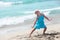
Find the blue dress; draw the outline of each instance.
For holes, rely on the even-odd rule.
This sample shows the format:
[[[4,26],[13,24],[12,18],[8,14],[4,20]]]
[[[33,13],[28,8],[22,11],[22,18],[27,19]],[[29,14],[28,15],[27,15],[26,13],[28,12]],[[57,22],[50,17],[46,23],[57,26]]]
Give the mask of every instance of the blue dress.
[[[38,18],[34,27],[35,29],[46,28],[46,25],[44,23],[44,16],[42,15],[40,16],[38,16]]]

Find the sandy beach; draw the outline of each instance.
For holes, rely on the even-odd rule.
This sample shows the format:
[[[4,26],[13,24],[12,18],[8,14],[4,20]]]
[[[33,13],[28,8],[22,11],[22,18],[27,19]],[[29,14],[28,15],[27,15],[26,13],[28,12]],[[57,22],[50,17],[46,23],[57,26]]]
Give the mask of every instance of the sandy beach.
[[[42,35],[42,30],[44,29],[36,30],[29,39],[29,37],[28,37],[31,30],[31,26],[33,25],[33,20],[29,20],[24,22],[25,23],[13,25],[4,25],[4,26],[0,28],[0,40],[60,40],[60,18],[59,20],[60,16],[59,15],[57,16],[55,15],[50,18],[54,18],[53,19],[51,22],[45,21],[47,28],[46,34],[44,35]]]

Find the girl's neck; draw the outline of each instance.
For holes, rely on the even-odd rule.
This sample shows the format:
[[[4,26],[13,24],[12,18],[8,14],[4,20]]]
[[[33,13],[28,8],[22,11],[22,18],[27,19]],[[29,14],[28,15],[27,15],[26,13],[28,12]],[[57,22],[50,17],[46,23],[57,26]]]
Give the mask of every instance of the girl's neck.
[[[36,16],[41,16],[41,14],[40,14]]]

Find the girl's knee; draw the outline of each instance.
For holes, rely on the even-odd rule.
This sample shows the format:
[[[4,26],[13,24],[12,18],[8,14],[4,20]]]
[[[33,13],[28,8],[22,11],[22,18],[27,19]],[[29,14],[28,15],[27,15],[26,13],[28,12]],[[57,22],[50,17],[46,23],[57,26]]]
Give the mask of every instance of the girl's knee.
[[[47,29],[47,27],[43,28],[46,29]]]

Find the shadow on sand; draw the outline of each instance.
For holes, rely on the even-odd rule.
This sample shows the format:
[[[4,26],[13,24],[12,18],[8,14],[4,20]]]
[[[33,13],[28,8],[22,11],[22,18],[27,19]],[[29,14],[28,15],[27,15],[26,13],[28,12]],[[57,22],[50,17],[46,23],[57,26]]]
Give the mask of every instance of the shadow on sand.
[[[39,35],[34,35],[29,38],[28,36],[27,38],[28,34],[24,35],[19,35],[15,37],[14,37],[10,40],[57,40],[55,39],[60,40],[60,32],[53,31],[53,32],[50,31],[44,35],[36,33],[37,34]],[[49,32],[50,32],[50,33],[49,34]]]

